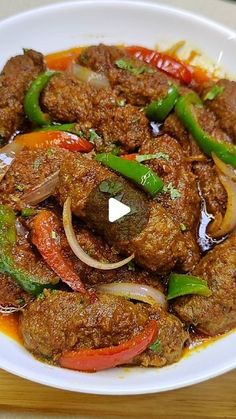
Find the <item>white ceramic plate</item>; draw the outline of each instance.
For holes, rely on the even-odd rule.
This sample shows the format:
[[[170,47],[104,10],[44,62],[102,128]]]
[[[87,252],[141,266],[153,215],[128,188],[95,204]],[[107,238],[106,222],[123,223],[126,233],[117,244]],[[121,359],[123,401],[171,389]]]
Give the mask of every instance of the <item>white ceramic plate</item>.
[[[202,50],[214,61],[223,65],[231,73],[235,73],[235,61],[236,35],[232,31],[206,19],[177,9],[146,2],[110,1],[84,1],[54,5],[25,13],[11,18],[0,23],[0,35],[1,43],[0,64],[1,68],[9,57],[20,52],[23,47],[32,48],[44,52],[49,52],[83,44],[91,44],[100,42],[113,43],[141,44],[151,47],[160,42],[172,43],[181,39],[187,39],[193,45],[197,46]],[[120,368],[93,374],[75,372],[46,365],[34,359],[31,355],[15,342],[4,335],[0,333],[0,367],[20,376],[47,385],[74,391],[99,394],[138,394],[164,391],[181,387],[200,382],[233,369],[236,365],[236,333],[232,333],[210,345],[206,348],[196,351],[176,364],[162,369]]]

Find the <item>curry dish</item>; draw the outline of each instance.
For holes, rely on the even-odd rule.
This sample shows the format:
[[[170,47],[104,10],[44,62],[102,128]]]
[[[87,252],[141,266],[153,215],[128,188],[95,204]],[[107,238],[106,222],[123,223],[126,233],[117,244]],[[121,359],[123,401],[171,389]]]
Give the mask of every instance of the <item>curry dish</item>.
[[[220,78],[177,58],[173,51],[163,53],[138,46],[109,46],[101,44],[59,52],[44,57],[40,52],[24,49],[23,54],[12,58],[6,63],[0,76],[0,316],[17,316],[23,344],[37,358],[62,367],[83,371],[96,371],[126,364],[147,367],[162,367],[180,360],[191,341],[192,332],[213,338],[236,327],[236,82]],[[129,213],[113,222],[109,221],[110,198],[129,207]]]

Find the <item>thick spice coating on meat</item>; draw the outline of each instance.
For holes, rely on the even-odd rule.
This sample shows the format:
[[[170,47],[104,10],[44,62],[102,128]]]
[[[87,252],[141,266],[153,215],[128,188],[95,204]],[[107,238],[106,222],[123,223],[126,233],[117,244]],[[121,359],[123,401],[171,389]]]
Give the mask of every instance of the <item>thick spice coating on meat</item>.
[[[114,229],[112,238],[109,229],[105,229],[103,224],[98,222],[104,214],[99,215],[99,209],[93,207],[92,211],[96,214],[97,228],[100,228],[99,233],[103,235],[117,250],[126,254],[134,253],[136,261],[142,266],[159,273],[168,272],[178,263],[183,265],[187,255],[187,251],[183,235],[172,219],[161,205],[154,202],[149,204],[150,213],[147,225],[138,235],[130,239],[118,240],[119,224],[117,227],[117,235]],[[80,155],[66,158],[65,158],[61,166],[58,196],[62,205],[69,195],[72,200],[72,210],[74,214],[86,221],[90,222],[92,215],[86,212],[86,205],[92,191],[103,181],[110,178],[119,180],[118,176],[114,175],[108,170],[95,161],[90,160],[85,157]],[[131,185],[127,184],[127,188],[131,188]],[[144,194],[137,190],[137,194]]]
[[[75,269],[78,273],[83,283],[89,286],[99,285],[104,283],[119,282],[131,282],[150,285],[158,289],[163,292],[164,288],[161,279],[155,274],[146,271],[133,264],[129,265],[126,265],[114,270],[101,270],[90,267],[75,256],[69,245],[65,235],[62,222],[58,218],[60,227],[56,233],[60,239],[61,250],[64,256],[71,261]],[[98,261],[109,262],[117,262],[121,259],[120,255],[99,236],[80,223],[73,226],[79,243],[86,253]]]
[[[32,298],[33,297],[28,294],[17,284],[7,275],[3,274],[0,274],[0,305],[4,307],[14,307],[19,308],[23,306],[32,299]]]
[[[133,150],[141,145],[144,140],[150,136],[148,120],[138,109],[131,105],[119,106],[119,101],[117,96],[109,89],[102,89],[98,90],[86,83],[82,82],[72,75],[62,74],[53,77],[46,88],[42,98],[42,103],[49,114],[57,121],[70,122],[78,122],[86,136],[89,136],[89,130],[93,129],[103,138],[94,140],[96,149],[103,149],[111,144],[119,144],[127,151]]]
[[[191,270],[199,260],[200,256],[196,238],[196,234],[200,211],[200,201],[197,188],[196,177],[192,174],[191,165],[185,158],[182,148],[176,140],[167,135],[162,135],[145,142],[140,149],[140,154],[151,154],[164,153],[164,158],[162,157],[150,160],[146,164],[163,179],[166,187],[170,186],[170,191],[156,195],[156,201],[162,205],[171,216],[176,224],[179,225],[180,230],[184,232],[184,237],[186,242],[186,246],[189,250],[189,257],[185,264],[187,270]],[[171,194],[171,190],[178,195],[176,196]]]
[[[123,48],[119,47],[100,44],[95,46],[90,46],[83,51],[79,58],[79,62],[83,65],[90,68],[95,71],[104,73],[108,78],[112,88],[117,95],[126,99],[128,103],[138,106],[144,106],[151,101],[160,97],[165,97],[168,91],[171,82],[174,84],[179,84],[178,80],[174,79],[170,76],[159,70],[145,64],[145,66],[151,70],[137,75],[127,70],[120,69],[116,64],[116,62],[119,58],[132,63],[134,67],[138,68],[144,65],[143,63],[130,57]],[[181,87],[181,91],[185,91],[187,88]]]
[[[236,233],[234,233],[221,244],[217,246],[212,250],[207,253],[193,271],[193,275],[195,275],[206,280],[212,292],[211,297],[204,297],[195,295],[178,298],[173,305],[175,311],[182,321],[195,325],[198,330],[205,333],[213,336],[217,334],[227,331],[236,326]]]
[[[196,176],[204,198],[206,202],[207,211],[215,216],[218,214],[224,214],[227,200],[227,195],[225,190],[219,179],[219,177],[213,162],[205,157],[192,137],[188,133],[178,119],[175,114],[171,114],[166,120],[164,124],[164,131],[178,140],[183,149],[184,153],[189,157],[193,157],[193,171]],[[199,108],[194,109],[200,124],[205,131],[214,137],[219,141],[229,141],[229,137],[219,128],[219,123],[211,110]]]
[[[206,103],[209,108],[214,112],[219,121],[220,126],[236,143],[236,82],[223,79],[218,81],[215,85],[223,88],[223,91],[218,94],[213,100],[208,100]],[[203,95],[210,90],[208,88],[214,86],[213,83],[204,90]]]
[[[30,84],[44,68],[43,55],[33,50],[28,50],[23,55],[19,55],[10,59],[6,64],[0,76],[0,136],[8,140],[15,131],[21,128],[24,118],[24,113],[23,104],[24,96]]]
[[[161,366],[177,361],[181,356],[183,348],[188,336],[179,320],[175,317],[165,312],[157,306],[151,307],[140,303],[135,304],[123,298],[102,294],[98,296],[98,300],[92,304],[77,293],[58,292],[54,293],[47,292],[46,297],[31,304],[25,309],[20,321],[20,327],[23,337],[25,346],[36,355],[56,358],[65,350],[88,347],[97,348],[107,347],[120,344],[143,330],[151,318],[158,321],[158,332],[157,337],[161,342],[161,354],[155,354],[148,350],[134,361],[137,364]]]
[[[19,210],[23,205],[21,202],[21,198],[24,194],[43,182],[47,178],[59,169],[61,161],[62,161],[65,155],[69,154],[68,151],[57,148],[51,148],[49,149],[44,149],[30,150],[24,149],[18,155],[0,184],[0,203],[11,206],[15,210]]]

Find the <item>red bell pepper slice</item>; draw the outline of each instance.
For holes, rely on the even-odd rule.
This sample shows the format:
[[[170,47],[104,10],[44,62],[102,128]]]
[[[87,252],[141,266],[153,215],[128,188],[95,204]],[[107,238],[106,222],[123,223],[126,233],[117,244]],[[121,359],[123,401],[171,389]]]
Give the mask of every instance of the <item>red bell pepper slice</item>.
[[[192,80],[192,74],[187,65],[181,61],[167,54],[153,50],[148,49],[140,46],[130,46],[125,48],[129,55],[149,64],[157,68],[178,79],[185,84],[189,84]]]
[[[56,146],[72,151],[89,152],[93,149],[93,145],[87,140],[79,137],[75,134],[67,132],[61,131],[36,131],[30,133],[19,135],[15,138],[15,142],[18,142],[26,147],[31,149],[44,148],[48,148]]]
[[[45,60],[47,68],[51,70],[61,71],[65,71],[69,66],[80,54],[83,48],[79,47],[75,47],[67,50],[60,51],[55,53],[49,54],[45,56]]]
[[[32,222],[32,242],[36,247],[46,262],[51,268],[61,279],[64,282],[75,291],[77,291],[83,294],[87,294],[88,292],[85,288],[79,276],[74,269],[72,263],[62,254],[62,250],[60,244],[60,228],[58,220],[56,216],[52,211],[46,210],[41,210],[34,218]]]
[[[157,334],[157,321],[151,320],[143,331],[120,345],[105,348],[95,349],[83,349],[71,351],[63,353],[59,359],[59,363],[62,367],[75,370],[91,372],[112,368],[119,365],[125,364],[132,360],[135,357],[145,351],[150,344],[154,341]]]

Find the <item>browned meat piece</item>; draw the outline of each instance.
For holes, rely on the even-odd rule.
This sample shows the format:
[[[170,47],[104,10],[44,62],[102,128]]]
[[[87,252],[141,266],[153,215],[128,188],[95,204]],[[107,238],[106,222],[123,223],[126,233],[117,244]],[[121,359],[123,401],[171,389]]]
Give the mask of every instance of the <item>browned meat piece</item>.
[[[210,289],[212,290],[212,296],[208,297],[197,296],[197,295],[178,298],[174,304],[174,310],[180,318],[184,321],[194,325],[197,329],[206,334],[213,335],[227,331],[236,326],[236,232],[229,237],[223,243],[217,246],[205,256],[203,258],[194,270],[193,274],[206,280]]]
[[[43,55],[33,50],[29,50],[22,55],[19,55],[10,59],[6,64],[0,76],[0,136],[8,140],[15,131],[21,128],[24,119],[23,100],[27,89],[34,78],[36,78],[39,73],[44,70]]]
[[[165,185],[172,184],[177,191],[177,196],[172,196],[170,193],[158,194],[155,199],[170,213],[176,222],[186,224],[187,230],[195,230],[197,224],[199,220],[200,205],[196,182],[196,178],[192,173],[191,168],[191,164],[186,160],[181,147],[175,139],[167,135],[162,135],[145,142],[139,150],[140,154],[152,154],[163,153],[168,157],[154,159],[146,162],[147,165],[163,179]]]
[[[188,158],[193,159],[193,171],[197,178],[204,198],[206,202],[207,211],[215,216],[218,214],[224,214],[226,206],[227,198],[226,192],[220,180],[212,160],[205,158],[204,160],[204,155],[199,148],[194,140],[188,133],[175,115],[173,114],[167,118],[164,124],[164,131],[178,140]],[[220,141],[220,140],[229,141],[229,137],[219,128],[219,124],[214,114],[208,109],[195,108],[195,111],[200,123],[204,130]]]
[[[218,81],[215,85],[218,86],[222,86],[224,89],[224,91],[216,96],[216,98],[212,100],[208,100],[206,103],[209,108],[214,112],[219,120],[220,126],[236,143],[236,82],[223,79]],[[210,90],[208,89],[214,85],[212,84],[209,86],[207,86],[203,93],[204,94]]]
[[[0,203],[9,205],[14,209],[19,209],[21,206],[20,200],[23,194],[40,184],[49,176],[59,169],[61,161],[68,152],[58,148],[49,148],[51,149],[25,150],[21,151],[0,184]]]
[[[179,84],[178,80],[172,78],[161,71],[150,67],[151,71],[137,75],[125,70],[117,68],[116,60],[121,59],[129,60],[137,68],[143,66],[143,63],[138,60],[130,58],[123,48],[119,47],[111,46],[101,44],[96,46],[90,46],[83,51],[79,58],[79,62],[83,65],[89,67],[95,71],[105,73],[108,78],[112,88],[117,95],[126,99],[128,103],[139,106],[144,106],[152,100],[157,98],[166,96],[170,83]],[[185,91],[187,88],[181,87],[181,91]]]
[[[226,209],[227,197],[226,192],[218,177],[218,173],[214,164],[214,163],[210,161],[206,163],[200,162],[194,164],[194,171],[198,178],[200,183],[202,194],[206,202],[207,211],[215,216],[218,214],[224,214]]]
[[[155,202],[149,203],[144,193],[139,191],[126,181],[115,175],[95,161],[90,160],[81,155],[73,156],[74,157],[65,158],[61,166],[58,196],[62,205],[69,195],[72,200],[72,209],[75,215],[84,220],[120,252],[126,254],[135,253],[135,259],[140,265],[158,273],[167,272],[173,268],[177,263],[182,264],[184,270],[184,263],[188,256],[184,237],[178,225],[177,226],[163,207]],[[102,199],[103,193],[98,191],[95,195],[94,189],[98,190],[101,182],[109,179],[113,182],[122,182],[124,195],[132,199],[125,202],[129,205],[133,201],[137,206],[140,202],[140,208],[143,212],[143,218],[147,220],[143,225],[142,231],[131,237],[131,234],[136,231],[136,213],[126,217],[128,224],[124,230],[120,227],[120,223],[109,223],[107,216],[107,201],[103,202]],[[91,195],[94,199],[91,206]]]
[[[175,317],[165,312],[157,306],[151,307],[140,303],[135,304],[123,298],[105,295],[100,295],[97,301],[91,304],[77,293],[58,292],[54,293],[47,292],[45,298],[34,302],[26,309],[21,317],[20,326],[26,348],[36,355],[56,358],[65,350],[85,347],[100,348],[119,344],[129,339],[143,329],[150,319],[156,319],[158,323],[158,338],[161,344],[160,354],[154,353],[149,349],[135,360],[137,364],[161,366],[175,362],[179,359],[188,336],[179,320]]]
[[[199,220],[200,208],[200,201],[197,188],[196,177],[192,174],[191,165],[185,158],[182,148],[176,140],[167,135],[157,137],[145,142],[140,149],[140,154],[150,154],[163,153],[167,155],[169,160],[162,159],[164,158],[150,160],[146,164],[163,179],[166,186],[171,186],[171,190],[163,194],[157,194],[156,201],[161,204],[172,217],[176,225],[179,225],[180,230],[184,231],[184,235],[186,242],[186,246],[189,250],[189,271],[198,261],[200,256],[196,238],[196,231]]]
[[[0,305],[4,307],[14,307],[18,308],[22,307],[31,300],[31,296],[28,294],[8,276],[3,274],[0,274]]]
[[[118,282],[132,282],[150,285],[164,292],[164,288],[162,282],[158,276],[153,273],[150,273],[133,264],[127,265],[115,270],[101,270],[90,267],[79,260],[72,251],[69,245],[64,232],[63,226],[61,220],[60,230],[56,232],[60,238],[60,243],[62,251],[65,257],[71,260],[75,269],[78,273],[83,283],[89,286],[94,286],[105,283]],[[88,254],[96,260],[107,262],[118,262],[121,258],[118,253],[101,238],[83,225],[77,223],[74,227],[77,239],[79,243],[85,251]]]
[[[88,136],[91,129],[94,129],[102,138],[95,139],[95,147],[99,150],[104,148],[112,144],[121,144],[124,149],[128,151],[139,147],[144,140],[150,136],[148,121],[144,115],[137,109],[131,105],[127,105],[123,107],[119,106],[119,101],[116,95],[109,89],[102,89],[98,90],[91,86],[78,80],[76,77],[65,74],[61,74],[52,78],[44,92],[42,100],[44,106],[54,119],[58,121],[78,122],[81,126],[81,130]]]

